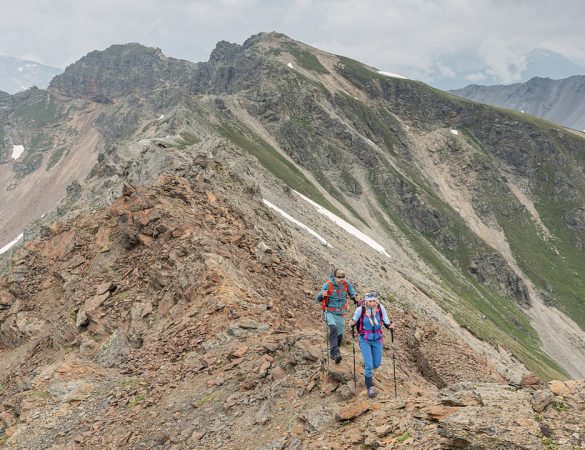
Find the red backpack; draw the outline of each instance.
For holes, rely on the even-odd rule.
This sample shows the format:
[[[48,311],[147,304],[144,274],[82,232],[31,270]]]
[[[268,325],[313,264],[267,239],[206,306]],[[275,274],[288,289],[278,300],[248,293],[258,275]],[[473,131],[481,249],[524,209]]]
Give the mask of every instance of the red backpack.
[[[330,308],[328,305],[328,300],[331,295],[334,291],[337,292],[338,297],[341,298],[341,293],[346,291],[346,299],[348,292],[348,285],[346,280],[344,278],[343,283],[343,289],[335,289],[334,283],[329,280],[327,281],[328,287],[326,294],[323,295],[322,304],[322,310],[331,311],[342,311],[342,317],[343,315],[343,309],[348,310],[348,305],[346,300],[344,307],[340,308]]]

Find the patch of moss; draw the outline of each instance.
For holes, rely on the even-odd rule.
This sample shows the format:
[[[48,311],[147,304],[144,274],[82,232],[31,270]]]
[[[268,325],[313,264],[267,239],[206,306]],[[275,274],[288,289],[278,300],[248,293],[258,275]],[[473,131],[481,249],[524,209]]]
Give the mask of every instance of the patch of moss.
[[[338,55],[337,56],[341,64],[340,70],[347,75],[349,75],[357,80],[362,84],[366,84],[370,82],[374,79],[381,78],[381,76],[367,67],[363,64],[353,59]]]
[[[181,150],[182,150],[190,146],[201,142],[201,138],[190,132],[187,131],[179,133],[179,138],[177,138],[172,146]]]
[[[49,392],[47,391],[31,391],[29,395],[33,397],[40,398],[48,398],[49,396]]]
[[[284,44],[284,49],[293,55],[299,65],[308,70],[314,71],[318,73],[326,74],[330,72],[323,66],[315,55],[309,51],[303,49],[299,46],[295,44],[291,43]]]
[[[46,169],[47,171],[54,167],[65,153],[67,151],[66,147],[59,147],[52,153],[47,164]]]
[[[126,406],[126,409],[131,409],[140,403],[144,402],[145,398],[145,394],[141,394],[136,396],[129,401]]]
[[[61,116],[61,112],[52,94],[48,94],[48,98],[38,95],[32,95],[15,109],[15,115],[23,120],[32,122],[38,126],[44,126],[57,120]]]
[[[560,401],[555,401],[553,404],[554,409],[559,412],[563,412],[568,411],[568,408],[564,402]]]
[[[404,432],[404,433],[397,437],[397,441],[399,442],[403,442],[412,436],[411,435],[408,431]]]
[[[258,159],[261,164],[274,175],[292,188],[306,196],[341,217],[344,217],[342,213],[322,195],[316,187],[304,176],[300,170],[291,163],[260,137],[254,134],[249,129],[241,130],[225,123],[217,128],[220,134],[238,146],[247,151]]]
[[[541,439],[543,445],[546,450],[559,450],[559,448],[555,442],[551,438],[547,436],[543,436]]]
[[[216,394],[212,392],[210,392],[199,398],[195,403],[198,408],[200,408],[208,404],[215,398]]]
[[[181,138],[182,139],[178,141],[180,145],[190,146],[198,143],[202,140],[194,134],[190,132],[186,131],[180,133]]]

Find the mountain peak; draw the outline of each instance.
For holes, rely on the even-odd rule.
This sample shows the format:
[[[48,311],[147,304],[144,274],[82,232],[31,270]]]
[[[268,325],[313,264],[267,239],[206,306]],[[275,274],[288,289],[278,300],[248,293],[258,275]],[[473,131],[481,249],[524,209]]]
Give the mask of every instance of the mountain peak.
[[[252,46],[252,45],[264,42],[265,43],[280,43],[288,41],[289,42],[294,42],[294,40],[282,33],[274,31],[270,32],[262,32],[251,36],[244,42],[243,47],[247,48]]]
[[[539,48],[531,51],[527,54],[527,66],[523,76],[523,80],[528,80],[536,76],[554,79],[562,79],[574,75],[585,74],[585,68],[576,64],[562,54],[546,49]]]
[[[11,56],[4,56],[0,55],[0,90],[13,94],[23,91],[33,86],[37,86],[41,88],[46,88],[53,77],[63,72],[62,69],[42,64],[38,62],[22,59]]]
[[[75,63],[67,67],[64,73],[54,78],[49,87],[67,96],[86,98],[105,103],[109,102],[114,98],[145,90],[154,88],[163,84],[184,84],[190,77],[190,73],[195,65],[187,61],[166,57],[159,48],[147,47],[138,43],[115,44],[102,51],[92,51]]]
[[[227,42],[229,41],[222,40],[217,43],[215,47],[210,56],[209,62],[218,62],[222,60],[231,59],[234,57],[237,52],[241,50],[242,46],[238,44]]]

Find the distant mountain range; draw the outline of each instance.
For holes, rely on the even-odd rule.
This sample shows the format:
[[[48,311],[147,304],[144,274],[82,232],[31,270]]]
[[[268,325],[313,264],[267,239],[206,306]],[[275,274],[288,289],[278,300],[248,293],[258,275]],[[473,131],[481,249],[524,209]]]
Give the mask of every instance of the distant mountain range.
[[[558,80],[546,78],[535,77],[526,82],[509,85],[483,86],[479,85],[470,85],[462,89],[450,91],[455,95],[488,104],[515,110],[546,119],[568,127],[580,130],[585,130],[585,75],[580,75]]]
[[[9,56],[4,56],[0,55],[0,91],[4,91],[13,94],[27,89],[33,86],[41,88],[46,88],[53,77],[63,72],[62,69],[41,64],[37,62],[25,60]]]
[[[535,77],[558,79],[566,78],[575,75],[585,75],[585,67],[576,64],[561,54],[547,49],[534,49],[514,62],[508,63],[509,79],[505,79],[501,73],[496,73],[479,55],[477,49],[468,49],[443,58],[436,63],[435,73],[431,75],[430,84],[438,88],[445,90],[459,89],[472,83],[484,85],[499,85],[514,82],[523,83]]]

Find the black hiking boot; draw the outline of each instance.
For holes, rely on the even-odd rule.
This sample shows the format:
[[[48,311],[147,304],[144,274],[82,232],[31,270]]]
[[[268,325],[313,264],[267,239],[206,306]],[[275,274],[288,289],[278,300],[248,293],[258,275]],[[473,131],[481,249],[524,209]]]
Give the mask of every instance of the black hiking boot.
[[[333,348],[331,352],[331,359],[335,361],[336,364],[338,364],[341,362],[342,358],[339,348]]]

